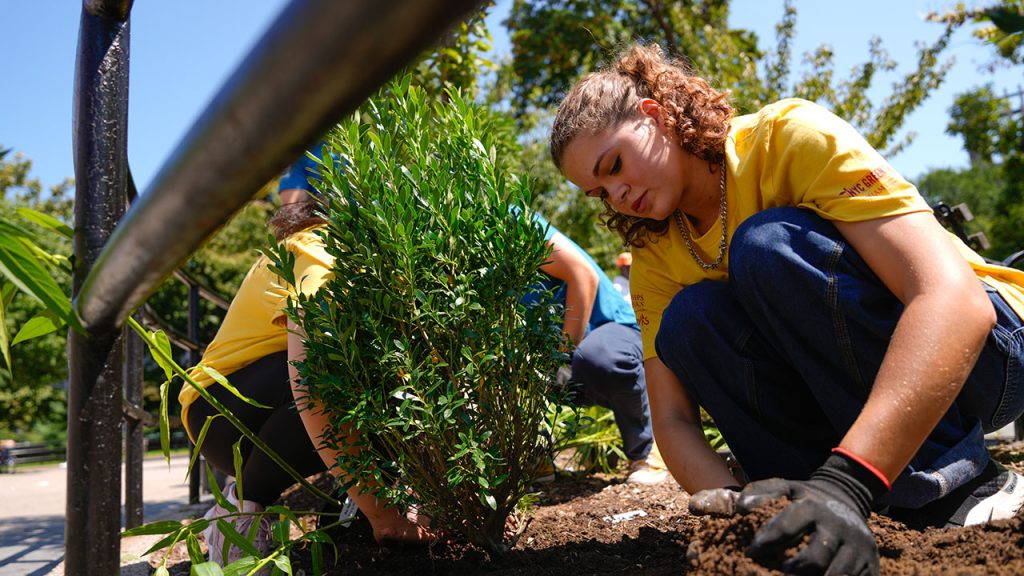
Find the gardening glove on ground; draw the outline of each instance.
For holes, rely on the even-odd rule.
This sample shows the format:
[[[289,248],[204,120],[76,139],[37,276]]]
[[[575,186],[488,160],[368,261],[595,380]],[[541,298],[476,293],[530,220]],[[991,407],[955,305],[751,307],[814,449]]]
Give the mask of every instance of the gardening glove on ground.
[[[572,373],[571,367],[567,365],[563,365],[558,368],[555,378],[556,384],[558,389],[564,391],[568,391],[571,385]]]
[[[740,494],[736,502],[737,511],[747,512],[769,501],[787,497],[791,503],[759,529],[746,553],[756,560],[779,557],[783,551],[800,545],[806,534],[811,538],[799,553],[782,564],[784,572],[798,574],[839,574],[874,575],[879,573],[879,553],[873,536],[866,523],[873,505],[888,489],[887,481],[867,464],[838,449],[807,481],[771,479],[750,483]]]

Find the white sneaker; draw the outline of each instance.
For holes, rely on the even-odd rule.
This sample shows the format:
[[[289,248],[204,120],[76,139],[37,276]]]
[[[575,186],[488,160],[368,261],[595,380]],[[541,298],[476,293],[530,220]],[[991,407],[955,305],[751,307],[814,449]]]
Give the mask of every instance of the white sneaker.
[[[630,484],[653,485],[658,484],[668,479],[669,472],[662,459],[656,444],[655,444],[646,458],[642,460],[630,460],[628,468],[629,472],[625,482]]]
[[[226,539],[213,519],[230,514],[230,512],[219,504],[215,504],[203,517],[211,522],[203,533],[208,547],[208,559],[222,567],[232,563],[245,556],[245,552],[233,544],[225,551]],[[267,515],[243,515],[224,519],[232,524],[237,532],[250,541],[260,554],[261,558],[266,556],[273,544],[272,523]],[[234,492],[235,486],[234,482],[230,482],[225,486],[224,493],[228,500],[238,508],[240,512],[255,513],[262,512],[265,508],[256,502],[244,500],[239,504]],[[255,574],[258,576],[270,576],[273,567],[268,565]],[[258,526],[250,538],[253,522],[259,522]]]
[[[994,520],[1002,520],[1012,518],[1018,514],[1024,504],[1024,477],[1015,472],[1000,468],[998,475],[975,490],[950,522],[964,526],[984,524]]]
[[[547,457],[538,467],[534,474],[533,483],[545,484],[552,483],[556,478],[556,470],[553,458]]]

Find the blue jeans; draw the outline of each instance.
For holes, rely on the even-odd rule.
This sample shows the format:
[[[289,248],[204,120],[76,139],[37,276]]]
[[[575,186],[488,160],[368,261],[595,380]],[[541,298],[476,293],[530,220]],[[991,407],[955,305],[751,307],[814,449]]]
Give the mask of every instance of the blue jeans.
[[[629,460],[641,460],[647,457],[653,445],[653,434],[643,364],[642,347],[639,330],[613,322],[609,322],[590,331],[575,350],[572,359],[572,381],[581,393],[581,403],[590,403],[602,406],[612,411],[623,441],[623,451]]]
[[[808,210],[793,208],[768,209],[744,221],[730,243],[729,282],[704,282],[682,289],[667,308],[655,343],[660,359],[675,373],[688,392],[710,413],[744,470],[753,479],[776,477],[803,479],[821,465],[858,416],[865,403],[903,307],[831,223]],[[999,319],[961,393],[895,482],[884,503],[897,507],[918,508],[941,497],[979,474],[989,461],[982,434],[1010,423],[1024,412],[1024,331],[1021,320],[994,290],[986,288]]]

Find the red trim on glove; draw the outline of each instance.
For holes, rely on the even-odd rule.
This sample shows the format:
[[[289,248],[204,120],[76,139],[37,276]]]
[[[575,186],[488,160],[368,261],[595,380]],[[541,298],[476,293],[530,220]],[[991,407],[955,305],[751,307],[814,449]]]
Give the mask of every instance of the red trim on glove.
[[[839,446],[832,449],[832,452],[841,454],[856,462],[875,475],[885,486],[887,490],[891,490],[891,483],[883,473],[870,463],[861,457]]]

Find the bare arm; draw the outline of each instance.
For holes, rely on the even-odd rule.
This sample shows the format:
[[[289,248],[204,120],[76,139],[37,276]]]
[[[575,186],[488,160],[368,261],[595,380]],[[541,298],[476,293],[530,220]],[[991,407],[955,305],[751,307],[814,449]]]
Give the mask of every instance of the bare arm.
[[[692,494],[704,489],[717,488],[738,484],[725,463],[710,447],[704,435],[697,405],[690,397],[672,371],[657,357],[645,360],[645,372],[655,436],[663,459],[677,482],[688,492]]]
[[[838,229],[884,283],[905,306],[865,407],[839,445],[869,461],[891,480],[901,472],[959,393],[976,360],[995,321],[994,309],[973,272],[956,250],[945,232],[930,213],[917,213],[858,223],[836,223]]]
[[[578,344],[585,335],[597,293],[599,280],[597,274],[586,259],[572,246],[564,235],[557,233],[548,241],[553,249],[550,261],[541,267],[542,271],[566,283],[566,305],[564,331],[574,344]]]
[[[332,474],[344,482],[350,479],[334,465],[341,452],[324,444],[324,436],[329,433],[327,412],[322,404],[317,403],[306,395],[306,391],[299,383],[299,374],[292,362],[305,360],[305,353],[301,329],[289,319],[288,324],[288,344],[289,374],[293,395],[303,424],[318,453]],[[360,486],[354,486],[347,491],[347,495],[354,501],[373,526],[375,538],[379,541],[390,540],[413,542],[427,542],[437,538],[428,529],[409,521],[394,507],[387,507],[369,491],[360,494]],[[356,437],[353,432],[344,446],[351,446]]]

